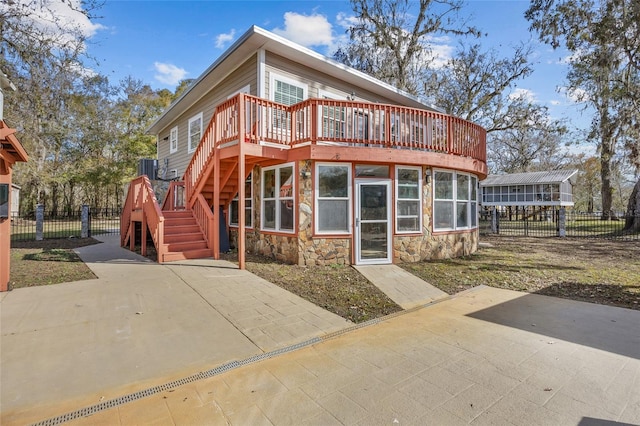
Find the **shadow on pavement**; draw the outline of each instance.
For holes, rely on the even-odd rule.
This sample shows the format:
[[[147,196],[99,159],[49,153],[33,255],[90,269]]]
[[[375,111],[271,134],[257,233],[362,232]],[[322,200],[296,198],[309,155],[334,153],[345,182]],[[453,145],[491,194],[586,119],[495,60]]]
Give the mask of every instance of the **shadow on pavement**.
[[[468,314],[469,317],[531,332],[633,358],[640,359],[640,334],[637,329],[640,322],[640,311],[626,309],[569,300],[534,294],[527,294],[518,298],[497,304],[491,307]]]

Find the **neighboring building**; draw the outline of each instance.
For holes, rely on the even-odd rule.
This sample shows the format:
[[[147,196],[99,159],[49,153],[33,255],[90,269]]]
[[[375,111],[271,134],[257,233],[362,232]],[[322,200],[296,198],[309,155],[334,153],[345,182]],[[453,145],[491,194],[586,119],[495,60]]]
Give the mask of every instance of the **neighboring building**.
[[[486,177],[486,132],[480,126],[446,114],[393,87],[260,28],[251,27],[182,94],[149,129],[158,139],[158,161],[168,169],[166,177],[182,179],[171,183],[162,207],[154,206],[149,181],[142,176],[132,182],[123,212],[121,236],[123,245],[140,242],[145,250],[147,230],[151,234],[161,262],[185,258],[218,256],[229,229],[231,244],[238,248],[241,269],[247,251],[298,264],[371,264],[453,257],[475,252],[478,240],[478,182]]]
[[[529,206],[534,207],[548,207],[573,206],[573,187],[576,182],[578,170],[559,170],[555,171],[549,171],[496,175],[489,175],[481,184],[481,207],[517,207]]]

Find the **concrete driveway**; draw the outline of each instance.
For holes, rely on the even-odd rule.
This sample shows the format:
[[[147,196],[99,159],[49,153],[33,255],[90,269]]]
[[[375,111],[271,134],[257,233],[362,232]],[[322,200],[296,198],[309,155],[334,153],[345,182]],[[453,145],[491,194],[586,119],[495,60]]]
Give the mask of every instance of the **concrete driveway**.
[[[206,260],[163,266],[147,262],[125,251],[107,261],[98,251],[109,246],[95,246],[82,254],[101,279],[84,282],[18,290],[2,295],[1,386],[2,424],[149,424],[235,424],[239,425],[326,424],[370,425],[383,424],[502,424],[506,425],[640,423],[640,312],[485,287],[479,287],[433,304],[356,327],[248,273]]]
[[[30,411],[39,406],[56,405],[61,401],[89,397],[101,399],[164,377],[177,377],[283,347],[345,328],[349,322],[226,262],[204,260],[160,265],[119,247],[117,236],[103,236],[104,243],[78,249],[79,254],[99,279],[20,289],[0,294],[0,313],[0,409],[3,421],[7,413],[24,410]]]

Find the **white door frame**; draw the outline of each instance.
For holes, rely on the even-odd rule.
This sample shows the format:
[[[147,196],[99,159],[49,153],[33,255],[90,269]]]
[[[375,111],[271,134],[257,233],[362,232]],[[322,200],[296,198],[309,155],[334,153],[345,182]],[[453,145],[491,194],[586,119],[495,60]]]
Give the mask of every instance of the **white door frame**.
[[[392,232],[393,224],[391,212],[392,202],[391,194],[392,188],[392,183],[390,179],[355,179],[355,221],[354,238],[355,260],[355,265],[378,264],[385,264],[392,263],[392,251],[393,247],[392,240]],[[364,219],[361,218],[363,204],[361,198],[361,189],[368,186],[384,186],[386,194],[386,198],[383,194],[386,205],[386,218]],[[386,224],[386,256],[382,257],[363,257],[366,251],[366,247],[363,252],[363,243],[362,234],[363,226],[368,227],[375,223]]]

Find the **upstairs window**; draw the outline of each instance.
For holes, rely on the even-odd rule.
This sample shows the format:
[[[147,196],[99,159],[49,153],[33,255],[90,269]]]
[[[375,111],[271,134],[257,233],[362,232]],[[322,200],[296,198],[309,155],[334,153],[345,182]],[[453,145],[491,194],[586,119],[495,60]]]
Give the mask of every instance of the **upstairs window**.
[[[189,119],[188,126],[188,150],[191,154],[197,147],[201,139],[202,135],[202,113],[199,114]]]
[[[174,153],[177,152],[178,148],[178,126],[171,128],[169,140],[170,144],[170,153]]]

